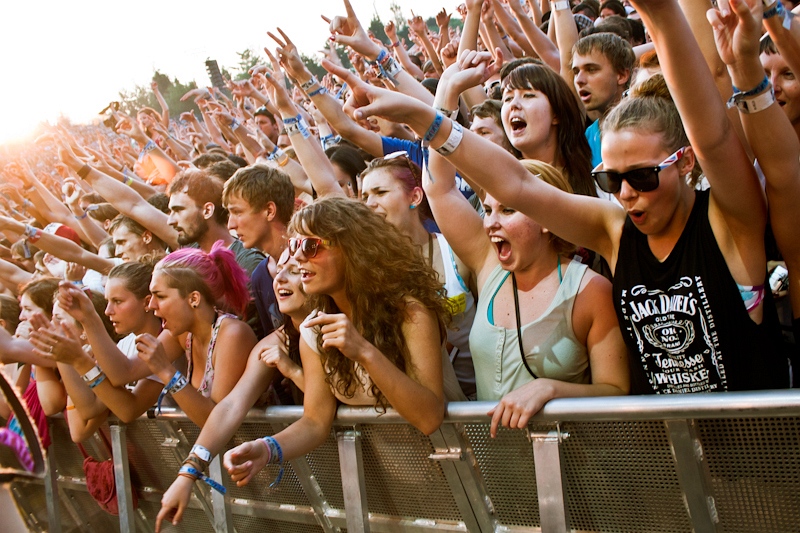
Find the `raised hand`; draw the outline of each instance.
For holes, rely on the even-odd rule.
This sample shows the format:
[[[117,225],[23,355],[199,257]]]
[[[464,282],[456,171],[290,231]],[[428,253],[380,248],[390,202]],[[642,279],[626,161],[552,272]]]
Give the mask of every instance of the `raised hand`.
[[[34,351],[39,355],[46,358],[51,358],[57,362],[72,365],[88,355],[84,352],[79,332],[74,325],[63,323],[57,323],[31,332],[29,340],[34,347]]]
[[[330,23],[329,28],[332,40],[350,47],[370,60],[375,60],[380,52],[381,47],[372,41],[360,23],[349,1],[350,0],[343,0],[347,15],[346,17],[336,16]],[[324,16],[324,20],[329,21]]]
[[[56,298],[60,308],[77,321],[83,323],[90,316],[97,313],[90,299],[84,291],[77,288],[72,284],[66,281],[60,283]]]
[[[409,28],[413,30],[415,34],[421,37],[427,35],[428,29],[426,24],[422,17],[414,14],[413,9],[411,12],[412,18],[407,20]]]
[[[191,98],[196,99],[200,98],[208,100],[212,100],[212,96],[207,88],[198,88],[190,90],[181,97],[180,101],[185,101]]]
[[[174,368],[168,359],[162,344],[157,338],[149,334],[141,334],[136,337],[136,346],[139,358],[146,363],[153,374],[159,375],[165,382],[169,381],[174,373]]]
[[[759,55],[759,38],[761,34],[761,22],[763,14],[763,5],[760,1],[748,0],[720,0],[718,8],[708,10],[707,17],[713,29],[716,45],[721,59],[728,65],[733,66],[739,60],[746,57],[751,59]]]
[[[449,76],[450,83],[460,92],[475,86],[481,85],[499,71],[503,63],[503,54],[499,48],[495,50],[496,58],[494,58],[490,52],[478,52],[470,50],[464,50],[456,65],[451,66],[450,68],[457,71]]]
[[[277,53],[280,66],[284,69],[290,77],[299,82],[304,82],[311,78],[311,76],[302,60],[297,48],[291,40],[283,31],[281,28],[276,28],[282,37],[282,40],[270,32],[266,33],[278,44]],[[273,63],[273,67],[277,69],[277,64]]]
[[[438,12],[435,18],[438,28],[448,28],[451,16],[452,15],[447,13],[445,8],[441,8],[443,9],[439,12]]]
[[[285,83],[285,76],[279,65],[278,61],[270,52],[266,47],[265,52],[274,66],[274,70],[269,69],[265,69],[265,77],[268,84],[267,87],[270,94],[270,98],[274,102],[281,114],[296,115],[296,109],[290,94],[287,89]]]

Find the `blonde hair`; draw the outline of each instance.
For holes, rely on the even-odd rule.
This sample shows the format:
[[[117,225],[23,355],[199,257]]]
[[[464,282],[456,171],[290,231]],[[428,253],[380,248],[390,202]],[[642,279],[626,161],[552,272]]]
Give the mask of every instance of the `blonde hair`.
[[[538,160],[525,159],[520,161],[523,166],[532,174],[537,178],[563,191],[573,194],[573,190],[568,180],[561,171],[549,164]],[[550,235],[550,243],[554,250],[559,255],[568,256],[575,252],[577,246],[557,236],[551,230]]]

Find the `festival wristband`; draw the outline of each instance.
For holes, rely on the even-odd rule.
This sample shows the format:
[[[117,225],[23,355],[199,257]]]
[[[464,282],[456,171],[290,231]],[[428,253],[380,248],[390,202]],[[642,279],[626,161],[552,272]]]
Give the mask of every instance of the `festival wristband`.
[[[452,154],[460,144],[463,138],[463,127],[457,122],[453,121],[451,131],[445,143],[435,150],[441,155],[446,156]]]
[[[191,449],[190,454],[195,454],[198,458],[206,463],[210,463],[212,458],[211,452],[203,446],[196,443]]]
[[[24,235],[30,243],[36,243],[40,238],[42,233],[41,230],[30,225],[25,225],[25,230]]]
[[[196,469],[188,465],[184,464],[179,471],[179,475],[186,474],[204,482],[210,486],[213,489],[217,491],[221,494],[226,494],[226,489],[223,485],[212,479]]]
[[[164,387],[159,395],[157,402],[157,413],[161,415],[161,406],[163,399],[166,395],[168,393],[173,395],[180,391],[188,385],[188,380],[180,371],[176,371],[169,383]]]
[[[301,84],[301,88],[302,88],[304,92],[308,93],[308,92],[314,85],[319,83],[318,79],[314,76],[312,75],[311,79],[306,82]]]
[[[439,106],[435,106],[434,109],[439,112],[440,112],[445,116],[446,116],[452,120],[455,120],[458,115],[459,110],[458,109],[454,110],[449,110]]]
[[[78,176],[82,179],[84,179],[87,177],[91,170],[91,168],[88,164],[84,164],[77,172]]]
[[[317,89],[309,93],[308,92],[308,97],[311,98],[318,95],[323,94],[328,94],[328,90],[324,87],[322,86]]]
[[[260,439],[266,446],[269,455],[267,460],[267,464],[276,464],[280,465],[279,471],[274,481],[270,483],[269,488],[272,488],[279,484],[282,479],[284,473],[283,458],[283,453],[280,445],[277,440],[270,436],[267,436]]]
[[[739,111],[746,114],[750,114],[762,111],[775,103],[776,99],[775,98],[774,91],[771,89],[759,95],[752,97],[737,100],[735,104]]]
[[[95,366],[84,374],[83,374],[82,378],[84,382],[89,383],[97,379],[103,372],[101,368],[96,364]]]
[[[552,3],[553,9],[555,11],[569,10],[570,8],[570,2],[566,0],[560,0]]]
[[[98,378],[90,383],[88,383],[89,388],[92,389],[96,388],[99,385],[106,379],[106,375],[105,374],[101,374]]]
[[[442,114],[436,111],[436,115],[433,122],[427,131],[423,139],[424,143],[429,143],[435,136],[438,132],[440,128],[444,118]]]

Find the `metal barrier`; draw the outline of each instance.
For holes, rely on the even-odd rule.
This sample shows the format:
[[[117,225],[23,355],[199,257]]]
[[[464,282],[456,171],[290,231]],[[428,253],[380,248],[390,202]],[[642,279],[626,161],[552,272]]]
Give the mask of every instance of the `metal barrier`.
[[[246,487],[234,487],[216,462],[211,473],[227,485],[227,497],[212,497],[204,484],[198,484],[182,524],[166,531],[209,532],[427,532],[432,531],[507,532],[613,531],[618,532],[799,532],[800,528],[800,391],[771,391],[666,397],[634,397],[555,400],[549,403],[526,430],[500,430],[496,440],[488,436],[488,403],[450,403],[444,425],[429,438],[407,424],[393,410],[381,415],[370,409],[340,407],[333,432],[323,446],[303,458],[291,461],[278,488],[267,489],[278,470],[271,465]],[[142,418],[127,426],[112,423],[111,428],[121,512],[119,519],[102,512],[86,491],[80,456],[61,420],[53,420],[49,475],[43,481],[14,481],[11,488],[31,531],[152,531],[162,493],[170,485],[200,430],[178,411],[166,410],[157,420]],[[274,407],[250,413],[229,446],[279,431],[301,415],[301,407]],[[127,462],[140,498],[138,511],[130,506]],[[86,448],[103,454],[102,441],[98,440]]]

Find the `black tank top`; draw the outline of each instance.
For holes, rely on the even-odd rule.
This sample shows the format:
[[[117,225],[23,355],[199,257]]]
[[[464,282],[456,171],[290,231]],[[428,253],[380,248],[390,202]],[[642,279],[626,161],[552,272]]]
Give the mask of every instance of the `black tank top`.
[[[631,360],[632,394],[707,392],[779,388],[788,387],[788,367],[779,347],[780,337],[776,313],[770,297],[765,300],[763,321],[759,326],[750,319],[738,289],[717,243],[708,219],[709,191],[697,192],[693,208],[682,234],[667,259],[660,263],[651,251],[646,237],[628,218],[623,230],[613,284],[615,307]]]

